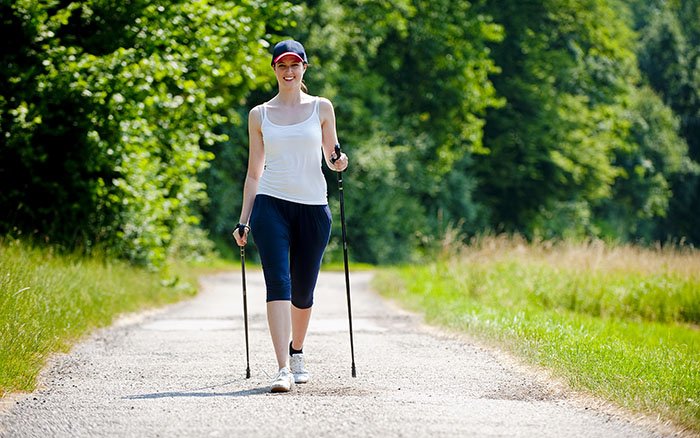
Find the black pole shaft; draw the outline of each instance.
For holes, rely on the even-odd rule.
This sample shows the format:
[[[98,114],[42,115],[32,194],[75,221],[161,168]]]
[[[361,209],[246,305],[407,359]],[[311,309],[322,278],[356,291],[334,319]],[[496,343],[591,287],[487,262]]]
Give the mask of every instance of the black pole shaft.
[[[246,276],[245,273],[245,248],[240,246],[241,258],[242,280],[243,301],[244,321],[245,336],[246,356],[246,378],[250,378],[249,350],[248,327],[247,304]]]
[[[351,354],[351,373],[352,377],[356,377],[356,369],[354,355],[353,328],[352,325],[351,298],[350,291],[349,268],[347,243],[346,224],[345,217],[344,198],[343,181],[342,172],[337,172],[337,176],[339,192],[341,223],[343,247],[345,278],[348,313],[349,327]],[[340,146],[336,145],[335,150],[337,158],[340,158]]]

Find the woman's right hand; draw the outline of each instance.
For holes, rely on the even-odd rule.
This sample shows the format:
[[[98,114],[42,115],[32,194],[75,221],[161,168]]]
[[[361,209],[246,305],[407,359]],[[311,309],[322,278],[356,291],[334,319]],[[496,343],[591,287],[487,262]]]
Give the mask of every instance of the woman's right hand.
[[[238,246],[243,247],[247,244],[247,237],[250,230],[249,226],[240,224],[233,230],[232,234]],[[244,231],[242,237],[240,232],[241,228]]]

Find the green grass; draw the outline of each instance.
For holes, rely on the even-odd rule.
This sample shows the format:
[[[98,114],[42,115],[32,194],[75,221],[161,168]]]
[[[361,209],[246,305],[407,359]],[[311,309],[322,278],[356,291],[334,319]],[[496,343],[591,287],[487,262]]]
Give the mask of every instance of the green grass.
[[[700,432],[700,258],[698,252],[647,251],[631,247],[605,248],[598,245],[564,245],[557,247],[531,246],[495,239],[477,244],[457,254],[426,266],[398,268],[379,272],[375,285],[381,292],[426,315],[428,321],[471,333],[502,346],[536,364],[547,367],[569,382],[573,388],[586,390],[633,411],[660,416],[694,432]]]
[[[57,254],[50,249],[39,249],[18,241],[0,239],[0,397],[15,391],[30,391],[35,388],[37,375],[52,353],[66,351],[79,339],[93,329],[109,325],[120,314],[170,303],[196,294],[196,280],[192,268],[172,266],[160,273],[149,272],[118,261]]]
[[[368,271],[372,271],[376,269],[375,265],[350,261],[348,264],[350,273],[355,272]],[[337,262],[323,263],[321,267],[321,272],[344,272],[344,261]]]

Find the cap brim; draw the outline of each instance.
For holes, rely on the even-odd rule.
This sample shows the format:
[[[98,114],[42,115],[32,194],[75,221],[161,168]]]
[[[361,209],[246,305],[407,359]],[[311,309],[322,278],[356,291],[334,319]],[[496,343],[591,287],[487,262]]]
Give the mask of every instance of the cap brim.
[[[297,53],[291,52],[285,52],[274,58],[272,62],[274,64],[284,57],[289,55],[293,56],[299,60],[299,61],[304,62],[303,58],[299,55]]]

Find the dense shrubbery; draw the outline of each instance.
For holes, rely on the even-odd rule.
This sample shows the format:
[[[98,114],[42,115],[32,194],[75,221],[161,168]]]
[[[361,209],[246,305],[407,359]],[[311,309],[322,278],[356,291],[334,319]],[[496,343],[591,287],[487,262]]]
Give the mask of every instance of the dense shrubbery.
[[[680,180],[692,185],[698,165],[690,159],[681,120],[647,82],[646,71],[638,67],[630,4],[604,0],[543,2],[539,5],[420,1],[412,0],[337,3],[322,0],[297,2],[304,7],[299,26],[288,33],[305,42],[312,62],[306,77],[312,93],[331,97],[336,106],[340,137],[354,161],[346,178],[352,255],[367,262],[392,262],[414,258],[435,245],[443,233],[456,230],[464,236],[490,230],[516,232],[544,238],[593,236],[622,241],[649,241],[690,237],[694,230],[668,216],[676,204],[688,207],[677,195],[693,187],[678,188]],[[225,154],[242,154],[225,168],[235,170],[226,185],[226,200],[240,192],[245,165],[246,136],[243,130],[229,141]],[[274,90],[252,94],[247,108],[272,96]],[[228,232],[225,226],[216,230],[222,237]],[[238,204],[226,215],[237,214]],[[333,197],[333,179],[328,182]],[[645,19],[654,18],[651,9]]]
[[[28,234],[69,247],[102,247],[136,262],[155,265],[174,253],[183,256],[208,250],[208,236],[231,246],[229,231],[237,220],[247,159],[246,111],[272,96],[276,90],[267,55],[269,44],[286,35],[303,40],[312,61],[306,77],[311,93],[330,97],[336,106],[340,139],[353,161],[346,177],[349,234],[354,258],[372,263],[411,260],[430,250],[446,231],[466,235],[489,230],[520,232],[531,237],[600,237],[619,240],[700,240],[693,213],[698,209],[698,121],[700,117],[698,1],[547,0],[536,4],[410,0],[293,1],[279,4],[253,1],[172,2],[158,6],[142,0],[123,2],[95,0],[75,2],[4,1],[1,5],[4,68],[0,72],[0,211],[0,234]],[[335,180],[329,173],[329,196],[335,197]],[[327,257],[338,257],[334,240]]]
[[[173,249],[206,249],[206,235],[199,227],[199,205],[208,199],[199,175],[213,156],[201,148],[226,138],[213,132],[214,128],[230,120],[240,102],[261,80],[268,80],[265,39],[270,39],[268,31],[286,24],[288,4],[262,6],[255,2],[174,2],[164,6],[138,0],[129,2],[90,1],[76,2],[3,2],[2,13],[5,48],[1,81],[0,115],[3,143],[0,158],[0,204],[3,211],[0,233],[31,234],[64,246],[103,247],[136,262],[158,266]]]

